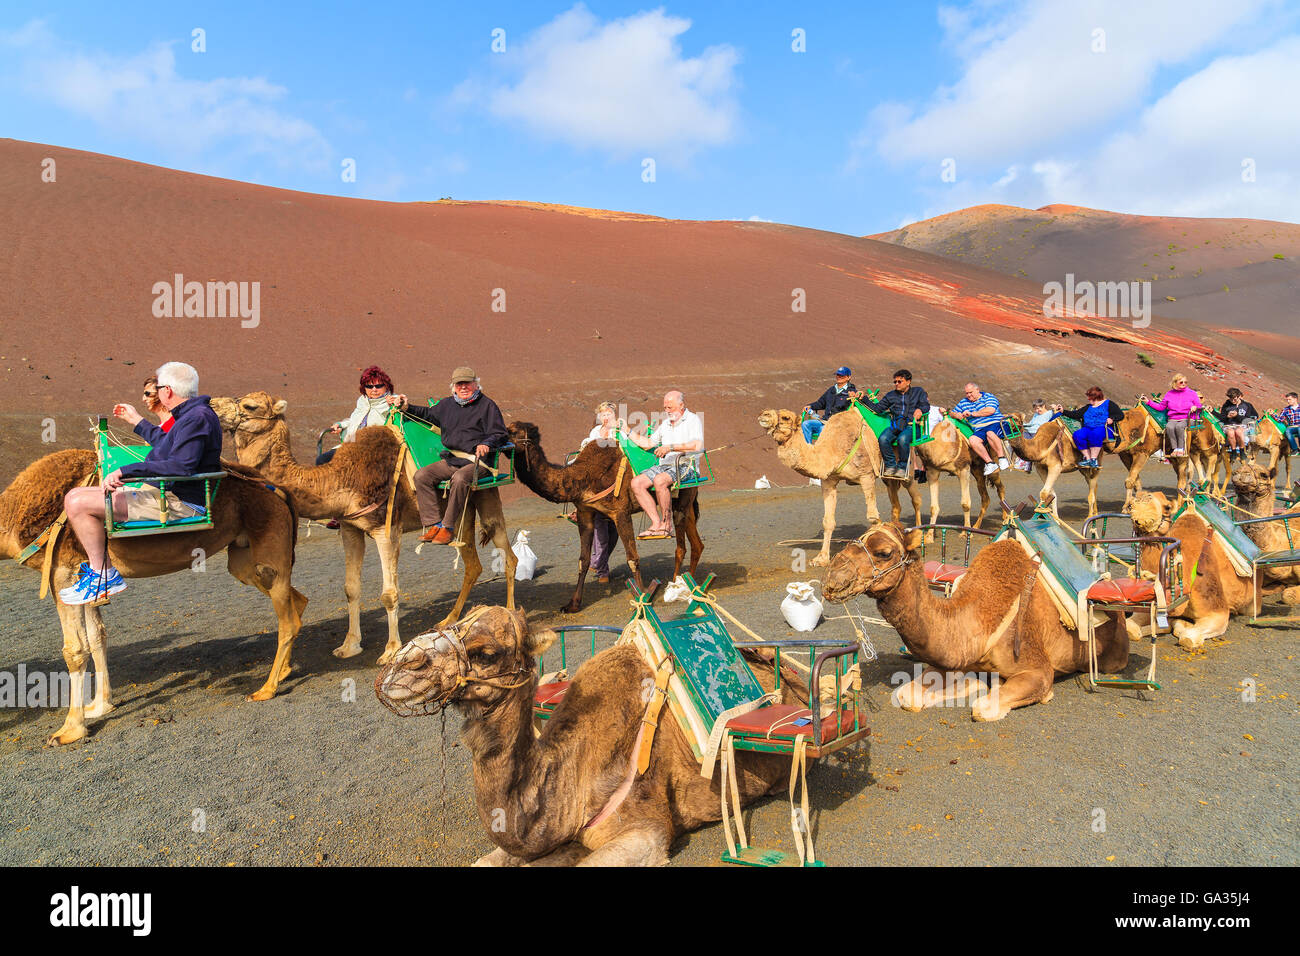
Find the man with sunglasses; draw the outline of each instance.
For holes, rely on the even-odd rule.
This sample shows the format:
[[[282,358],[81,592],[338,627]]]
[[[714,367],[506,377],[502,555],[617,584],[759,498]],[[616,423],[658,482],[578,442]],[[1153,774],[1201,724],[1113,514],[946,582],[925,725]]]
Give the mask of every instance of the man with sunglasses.
[[[918,386],[912,386],[912,375],[908,369],[900,369],[893,374],[894,389],[882,395],[879,401],[874,401],[864,394],[859,400],[878,414],[888,418],[890,423],[879,436],[879,443],[884,465],[882,477],[907,481],[912,435],[911,422],[929,413],[930,405],[926,392]]]
[[[453,373],[451,382],[452,394],[435,405],[424,407],[411,405],[405,394],[391,395],[387,401],[404,413],[440,429],[442,442],[447,450],[445,458],[415,471],[414,481],[424,532],[419,540],[436,544],[450,544],[455,537],[459,523],[475,481],[481,473],[480,460],[509,442],[500,408],[482,393],[477,376],[471,367],[458,367]],[[440,499],[438,484],[445,480],[450,482],[445,506]]]
[[[165,495],[152,482],[129,488],[125,483],[135,477],[152,476],[176,477],[221,471],[222,428],[207,395],[198,395],[198,374],[192,366],[172,361],[157,369],[157,399],[175,420],[168,432],[144,419],[130,404],[115,404],[113,414],[133,425],[135,432],[153,446],[143,461],[126,465],[104,477],[102,485],[74,488],[65,495],[64,504],[69,523],[89,558],[82,563],[77,583],[59,592],[60,600],[69,605],[97,603],[124,590],[127,584],[108,558],[105,522],[105,493],[109,491],[116,520],[157,520],[164,505],[171,520],[204,514],[205,492],[203,481],[171,483]]]

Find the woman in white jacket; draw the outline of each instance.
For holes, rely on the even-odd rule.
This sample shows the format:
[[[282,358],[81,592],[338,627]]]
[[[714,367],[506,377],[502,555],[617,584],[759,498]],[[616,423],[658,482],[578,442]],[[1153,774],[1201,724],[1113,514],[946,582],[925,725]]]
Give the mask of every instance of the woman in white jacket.
[[[342,435],[341,442],[354,442],[357,431],[361,428],[374,425],[382,425],[391,409],[387,399],[394,391],[393,381],[379,366],[370,366],[362,372],[359,383],[360,396],[350,417],[334,423],[329,432]],[[319,466],[329,462],[337,449],[332,449],[318,456],[315,463]]]

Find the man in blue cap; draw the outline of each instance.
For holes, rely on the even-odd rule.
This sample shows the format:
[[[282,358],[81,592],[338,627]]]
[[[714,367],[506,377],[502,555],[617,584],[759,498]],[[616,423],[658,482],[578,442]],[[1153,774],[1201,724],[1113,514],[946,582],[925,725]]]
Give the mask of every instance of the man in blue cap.
[[[824,427],[824,420],[851,407],[851,401],[859,396],[859,391],[851,381],[852,370],[846,366],[842,366],[834,371],[835,384],[828,388],[819,399],[804,408],[805,413],[811,411],[820,417],[811,418],[801,423],[805,441],[809,444],[813,443]]]

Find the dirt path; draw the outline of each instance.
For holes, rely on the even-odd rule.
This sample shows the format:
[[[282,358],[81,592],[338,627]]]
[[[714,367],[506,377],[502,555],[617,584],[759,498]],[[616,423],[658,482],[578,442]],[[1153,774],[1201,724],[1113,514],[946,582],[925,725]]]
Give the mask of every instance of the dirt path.
[[[202,573],[136,582],[106,610],[116,710],[81,743],[58,751],[40,748],[62,717],[51,709],[0,709],[0,864],[466,864],[491,848],[473,810],[468,754],[457,745],[459,718],[395,718],[376,701],[372,687],[384,631],[377,560],[371,548],[364,573],[363,655],[346,662],[329,654],[346,632],[341,550],[334,534],[318,528],[301,544],[294,583],[312,599],[295,653],[295,672],[272,702],[247,704],[242,697],[262,683],[273,652],[273,613],[263,596],[232,581],[218,558]],[[1293,628],[1249,628],[1236,623],[1204,653],[1187,654],[1164,638],[1158,648],[1160,693],[1085,692],[1072,680],[1059,681],[1051,703],[1016,711],[999,724],[974,724],[965,706],[908,714],[889,705],[890,682],[914,668],[892,631],[872,629],[880,659],[865,672],[874,736],[846,760],[824,762],[811,773],[819,854],[835,864],[1295,864],[1300,861],[1300,749],[1295,733],[1300,688],[1300,632]],[[701,570],[716,571],[722,603],[763,634],[788,635],[778,608],[786,582],[816,576],[791,570],[792,552],[773,543],[820,532],[820,496],[815,488],[704,494],[701,525],[707,547]],[[36,602],[37,575],[6,562],[0,566],[0,671],[61,672],[60,638],[53,606]],[[577,536],[553,506],[527,498],[507,510],[512,530],[528,527],[541,574],[518,588],[518,599],[540,623],[555,624],[572,588]],[[441,618],[459,581],[448,550],[429,547],[417,556],[410,536],[402,557],[402,634],[409,639]],[[629,610],[621,587],[593,585],[577,622],[622,624]],[[757,807],[749,828],[757,843],[789,848],[788,808],[775,798]],[[722,850],[722,834],[714,826],[688,836],[674,849],[673,864],[711,864]],[[841,538],[862,533],[865,518],[855,493],[840,496]],[[671,544],[647,547],[646,571],[663,579],[671,572]],[[479,602],[503,603],[504,583],[498,578],[475,591]],[[1103,501],[1117,506],[1123,494],[1117,469],[1103,481]],[[1017,501],[1038,486],[1017,473],[1008,482]],[[846,621],[822,623],[816,636],[849,635]],[[1169,483],[1168,469],[1153,465],[1147,478],[1158,487]],[[1083,482],[1066,475],[1062,492],[1078,499]],[[952,482],[943,491],[949,521],[957,500]],[[1255,681],[1255,702],[1243,702],[1242,683]],[[1145,666],[1148,645],[1141,646],[1131,669]]]

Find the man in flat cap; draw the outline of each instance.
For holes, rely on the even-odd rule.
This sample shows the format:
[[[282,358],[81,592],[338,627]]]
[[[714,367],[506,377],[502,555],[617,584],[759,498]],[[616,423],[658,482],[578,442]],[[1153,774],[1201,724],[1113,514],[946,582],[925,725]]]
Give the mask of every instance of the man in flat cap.
[[[852,370],[846,366],[841,366],[834,371],[834,382],[821,397],[804,408],[804,412],[814,413],[817,417],[805,420],[802,424],[803,435],[806,443],[810,444],[814,442],[824,427],[825,420],[829,420],[832,416],[851,407],[852,400],[859,397],[860,393],[856,386],[851,380]]]
[[[476,479],[481,473],[479,461],[508,443],[504,420],[498,405],[482,393],[477,376],[471,367],[457,367],[451,378],[451,395],[430,406],[410,405],[405,394],[391,396],[389,402],[405,414],[439,428],[442,442],[447,450],[443,459],[415,471],[414,482],[422,523],[425,529],[420,541],[449,545],[455,538],[457,527]],[[438,483],[450,480],[445,505],[440,499]]]

